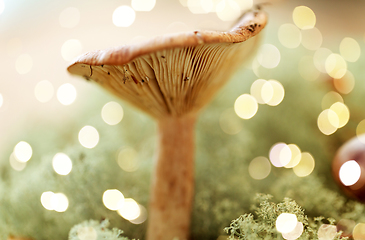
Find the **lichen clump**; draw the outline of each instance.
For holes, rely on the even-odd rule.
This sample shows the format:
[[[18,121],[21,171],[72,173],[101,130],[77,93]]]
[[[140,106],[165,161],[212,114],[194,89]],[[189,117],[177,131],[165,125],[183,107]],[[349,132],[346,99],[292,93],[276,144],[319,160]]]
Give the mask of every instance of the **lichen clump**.
[[[121,236],[123,233],[123,231],[119,229],[115,228],[111,229],[107,229],[110,223],[107,219],[102,221],[91,220],[85,221],[79,224],[74,226],[69,233],[69,240],[129,240],[129,238]]]
[[[232,221],[229,227],[225,228],[225,230],[229,235],[229,239],[241,240],[256,239],[282,239],[282,234],[276,230],[276,221],[280,214],[287,213],[296,214],[298,222],[303,223],[303,231],[298,239],[318,239],[318,231],[323,224],[326,224],[334,226],[335,220],[331,218],[318,217],[310,218],[304,213],[304,209],[293,200],[289,198],[285,198],[282,202],[277,204],[269,201],[272,197],[271,195],[257,194],[256,199],[256,204],[251,207],[255,214],[247,213]],[[342,232],[336,232],[332,239],[336,240],[340,239],[344,240],[347,237],[341,237]]]

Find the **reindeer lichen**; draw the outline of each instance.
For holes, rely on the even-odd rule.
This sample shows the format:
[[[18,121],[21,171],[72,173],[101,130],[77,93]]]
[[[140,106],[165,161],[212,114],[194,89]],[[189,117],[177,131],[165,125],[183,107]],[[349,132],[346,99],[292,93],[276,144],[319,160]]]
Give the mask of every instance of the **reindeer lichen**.
[[[105,219],[107,220],[100,221],[92,220],[85,221],[81,223],[76,225],[70,230],[69,235],[69,240],[84,240],[88,239],[101,240],[129,240],[129,238],[121,236],[123,232],[122,230],[116,228],[110,229],[108,229],[109,224],[109,220]]]
[[[263,240],[276,239],[282,239],[282,234],[277,231],[275,223],[278,217],[281,213],[287,213],[296,214],[299,223],[300,221],[303,225],[303,232],[298,239],[305,240],[314,239],[318,239],[318,230],[322,224],[327,224],[334,225],[335,220],[331,218],[327,219],[323,217],[310,218],[304,213],[304,209],[293,200],[289,198],[285,198],[281,203],[276,203],[269,201],[272,197],[271,195],[257,194],[255,200],[256,204],[252,206],[253,213],[247,213],[239,217],[231,222],[230,226],[225,228],[225,232],[229,234],[229,239],[242,240],[265,239]],[[343,240],[348,239],[345,237],[341,237],[341,232],[337,232],[333,239],[336,240]]]

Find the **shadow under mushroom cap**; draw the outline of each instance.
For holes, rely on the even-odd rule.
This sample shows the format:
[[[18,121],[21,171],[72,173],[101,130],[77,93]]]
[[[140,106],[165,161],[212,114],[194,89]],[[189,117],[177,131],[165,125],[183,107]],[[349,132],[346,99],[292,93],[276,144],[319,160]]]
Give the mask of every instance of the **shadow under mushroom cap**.
[[[170,35],[164,35],[142,43],[133,45],[126,45],[102,51],[89,52],[77,58],[67,69],[70,73],[82,76],[89,80],[93,80],[122,99],[126,100],[150,115],[158,119],[167,116],[179,116],[198,111],[209,102],[214,95],[230,78],[233,72],[251,55],[258,44],[258,39],[254,36],[260,32],[266,24],[267,18],[265,13],[261,11],[251,11],[244,14],[236,26],[230,32],[199,31]]]

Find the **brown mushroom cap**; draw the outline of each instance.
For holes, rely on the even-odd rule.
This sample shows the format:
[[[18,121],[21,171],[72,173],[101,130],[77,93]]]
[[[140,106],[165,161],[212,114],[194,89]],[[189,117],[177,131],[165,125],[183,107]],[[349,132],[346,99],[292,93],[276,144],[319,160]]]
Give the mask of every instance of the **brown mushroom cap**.
[[[115,94],[156,118],[160,118],[168,115],[179,116],[192,112],[196,112],[206,105],[213,96],[231,76],[234,71],[250,56],[256,47],[258,41],[256,36],[266,25],[267,18],[265,13],[261,11],[251,11],[244,14],[236,26],[230,32],[197,31],[157,37],[143,43],[132,45],[126,45],[102,51],[89,52],[77,58],[68,68],[68,72],[93,80]]]

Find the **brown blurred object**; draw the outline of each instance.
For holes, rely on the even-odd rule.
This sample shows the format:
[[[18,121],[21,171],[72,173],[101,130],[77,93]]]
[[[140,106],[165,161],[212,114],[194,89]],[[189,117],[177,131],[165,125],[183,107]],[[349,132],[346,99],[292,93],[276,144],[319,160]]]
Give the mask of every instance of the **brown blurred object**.
[[[332,173],[335,180],[344,191],[347,195],[360,201],[365,201],[365,134],[354,137],[345,143],[345,144],[340,147],[336,154],[332,164]],[[361,173],[360,177],[357,182],[351,185],[347,186],[341,181],[340,176],[340,169],[343,164],[352,160],[356,161],[359,165],[361,169]]]

